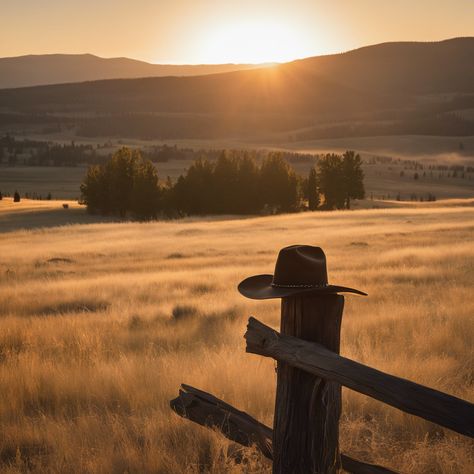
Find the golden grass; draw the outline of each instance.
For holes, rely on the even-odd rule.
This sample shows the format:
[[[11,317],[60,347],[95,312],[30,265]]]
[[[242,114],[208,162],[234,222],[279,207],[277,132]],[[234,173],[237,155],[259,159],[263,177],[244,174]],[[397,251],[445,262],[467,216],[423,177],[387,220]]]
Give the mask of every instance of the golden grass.
[[[279,301],[256,302],[244,299],[236,291],[237,282],[250,274],[271,272],[278,248],[294,243],[321,245],[327,253],[330,281],[366,290],[370,297],[347,296],[342,335],[342,354],[389,372],[473,401],[473,357],[474,207],[437,204],[418,207],[300,214],[248,219],[190,219],[172,222],[75,225],[0,233],[0,472],[104,473],[269,472],[271,466],[253,450],[245,450],[244,464],[234,464],[227,441],[220,436],[177,417],[168,407],[168,401],[176,396],[181,381],[211,392],[271,425],[272,420],[275,374],[273,361],[244,353],[243,333],[250,313],[277,328],[279,320]],[[345,453],[406,472],[427,473],[470,473],[474,462],[472,441],[350,391],[345,391],[340,443]],[[3,207],[3,213],[18,212]]]

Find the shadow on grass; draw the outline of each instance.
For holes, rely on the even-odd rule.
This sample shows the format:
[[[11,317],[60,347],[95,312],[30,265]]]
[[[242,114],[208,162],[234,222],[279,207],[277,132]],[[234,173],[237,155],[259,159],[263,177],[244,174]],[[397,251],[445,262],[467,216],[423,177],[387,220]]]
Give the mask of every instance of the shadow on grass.
[[[121,219],[116,216],[105,216],[88,214],[85,207],[79,207],[75,204],[65,209],[59,200],[57,207],[48,207],[44,208],[40,207],[22,207],[23,201],[16,207],[11,207],[4,210],[0,207],[0,233],[12,232],[20,230],[29,230],[41,228],[47,228],[77,224],[86,224],[120,222],[130,222],[132,219]],[[262,216],[254,215],[207,215],[203,216],[193,216],[183,217],[176,219],[161,218],[156,221],[176,222],[180,222],[184,224],[201,223],[221,221],[250,219]],[[187,226],[182,229],[177,231],[175,235],[182,236],[195,235],[204,233],[204,230]],[[181,258],[180,254],[172,254],[167,258]]]
[[[47,228],[77,224],[88,224],[108,222],[118,222],[117,218],[88,214],[85,208],[64,209],[61,207],[57,209],[38,209],[20,210],[20,212],[12,212],[0,213],[0,233],[12,232],[20,230],[29,230],[41,228]]]

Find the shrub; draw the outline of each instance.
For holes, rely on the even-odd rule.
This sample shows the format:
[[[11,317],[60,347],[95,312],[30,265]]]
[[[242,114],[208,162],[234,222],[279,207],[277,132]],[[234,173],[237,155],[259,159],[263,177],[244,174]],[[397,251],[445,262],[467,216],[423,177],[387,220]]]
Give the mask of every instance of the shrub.
[[[172,316],[173,320],[177,321],[185,319],[196,315],[197,313],[197,308],[193,306],[187,305],[177,305],[173,308],[172,312]]]

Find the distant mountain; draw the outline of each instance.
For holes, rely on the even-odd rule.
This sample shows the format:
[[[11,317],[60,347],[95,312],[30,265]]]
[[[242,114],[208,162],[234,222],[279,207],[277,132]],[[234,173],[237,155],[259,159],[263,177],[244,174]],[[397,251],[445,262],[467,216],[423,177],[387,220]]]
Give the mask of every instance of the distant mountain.
[[[310,58],[271,67],[192,77],[171,77],[111,80],[5,90],[0,90],[0,106],[11,117],[1,116],[0,125],[12,120],[23,123],[30,121],[62,123],[61,114],[69,127],[76,126],[79,134],[99,136],[115,136],[149,138],[170,138],[221,137],[283,133],[292,139],[301,140],[327,137],[402,134],[474,135],[474,121],[464,118],[462,111],[474,108],[474,38],[460,38],[434,43],[388,43],[367,47],[341,54]]]
[[[365,47],[340,54],[308,58],[290,63],[295,70],[317,72],[354,88],[393,94],[406,94],[417,93],[426,94],[444,92],[472,92],[474,88],[474,37],[465,37],[436,42],[394,42]]]
[[[109,79],[170,76],[180,76],[201,75],[233,71],[238,70],[255,68],[259,65],[242,64],[194,65],[164,65],[154,64],[127,58],[103,58],[89,54],[51,54],[47,55],[31,55],[15,57],[0,58],[0,89],[40,85],[68,83]]]

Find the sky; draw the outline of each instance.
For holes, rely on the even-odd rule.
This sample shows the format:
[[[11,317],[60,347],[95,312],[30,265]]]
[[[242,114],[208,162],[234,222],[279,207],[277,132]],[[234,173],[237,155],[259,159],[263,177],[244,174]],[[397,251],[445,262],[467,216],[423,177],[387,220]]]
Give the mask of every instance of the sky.
[[[305,57],[345,51],[366,45],[390,41],[434,41],[461,36],[474,36],[474,0],[216,0],[0,0],[0,57],[34,54],[65,53],[90,53],[105,57],[129,57],[155,63],[179,64],[280,62]]]

